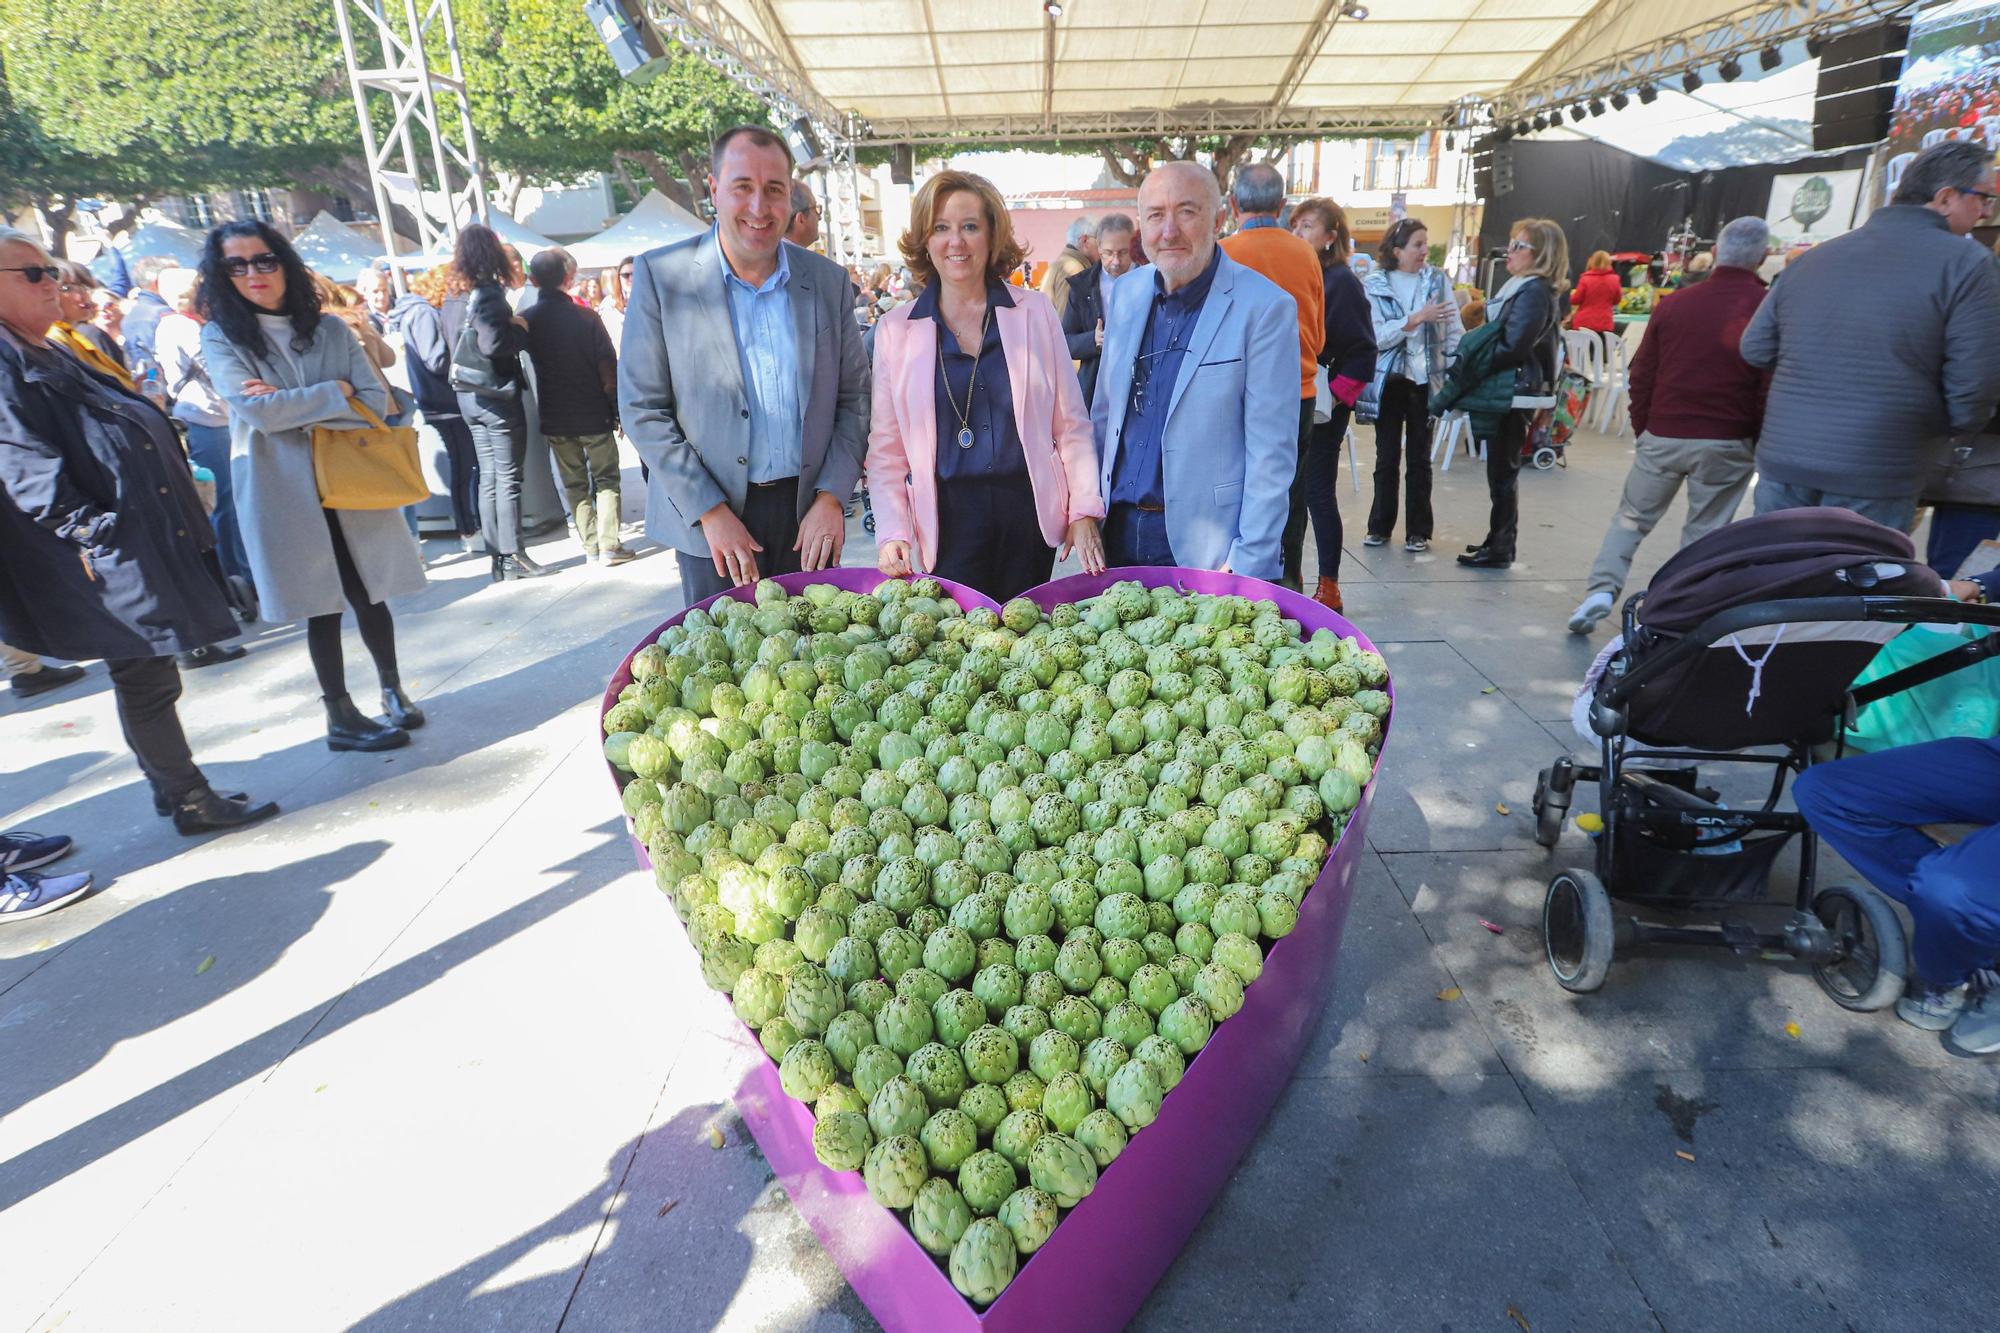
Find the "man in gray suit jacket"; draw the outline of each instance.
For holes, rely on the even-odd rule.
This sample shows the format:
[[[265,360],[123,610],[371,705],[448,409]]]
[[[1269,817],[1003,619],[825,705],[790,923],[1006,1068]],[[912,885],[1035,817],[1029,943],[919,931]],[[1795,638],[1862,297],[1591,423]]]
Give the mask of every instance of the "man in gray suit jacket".
[[[622,426],[651,470],[646,519],[648,536],[677,551],[687,604],[770,574],[838,566],[844,538],[844,507],[861,474],[869,420],[869,372],[844,270],[836,263],[781,240],[791,213],[792,156],[780,137],[761,127],[737,126],[717,137],[712,150],[710,187],[719,220],[711,231],[642,255],[635,266],[618,369]]]
[[[1149,173],[1139,193],[1140,226],[1151,263],[1120,279],[1112,291],[1092,415],[1109,513],[1102,532],[1109,565],[1178,565],[1228,571],[1274,581],[1282,574],[1281,537],[1289,512],[1299,436],[1297,303],[1280,286],[1228,257],[1215,242],[1222,197],[1212,172],[1196,163],[1169,163]]]

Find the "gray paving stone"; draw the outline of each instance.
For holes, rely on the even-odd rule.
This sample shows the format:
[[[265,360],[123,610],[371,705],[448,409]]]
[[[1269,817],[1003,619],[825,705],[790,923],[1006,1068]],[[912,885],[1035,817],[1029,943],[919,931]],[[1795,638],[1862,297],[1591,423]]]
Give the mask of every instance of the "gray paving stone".
[[[1635,1329],[1655,1327],[1647,1305],[1514,1082],[1499,1075],[1298,1080],[1293,1084],[1231,1182],[1133,1324],[1159,1331],[1237,1328],[1467,1329],[1512,1327],[1510,1307],[1535,1329]]]
[[[1994,1288],[1990,1220],[2000,1192],[2000,1116],[1968,1106],[1920,1074],[1887,1066],[1870,1069],[1719,1070],[1668,1075],[1628,1075],[1582,1097],[1530,1086],[1527,1096],[1539,1121],[1664,1328],[1676,1330],[1968,1329],[1992,1324]]]

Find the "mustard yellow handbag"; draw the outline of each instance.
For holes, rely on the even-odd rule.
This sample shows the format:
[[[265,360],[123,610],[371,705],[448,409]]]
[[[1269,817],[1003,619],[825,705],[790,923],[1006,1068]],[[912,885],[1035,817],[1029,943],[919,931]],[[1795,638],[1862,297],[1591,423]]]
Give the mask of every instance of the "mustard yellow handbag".
[[[408,426],[390,427],[358,397],[347,399],[354,414],[370,424],[364,429],[314,427],[311,435],[315,475],[323,509],[378,510],[396,509],[423,501],[431,494],[419,464],[416,429]]]

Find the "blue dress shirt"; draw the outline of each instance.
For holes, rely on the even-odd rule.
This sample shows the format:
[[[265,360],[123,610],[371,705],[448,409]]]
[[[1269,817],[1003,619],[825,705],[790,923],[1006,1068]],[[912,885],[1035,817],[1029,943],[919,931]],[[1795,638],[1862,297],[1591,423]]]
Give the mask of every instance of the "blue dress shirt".
[[[1268,216],[1255,216],[1243,220],[1238,227],[1239,232],[1263,228],[1275,228],[1281,225],[1276,217]]]
[[[936,473],[939,480],[1010,477],[1026,474],[1025,459],[1014,414],[1010,379],[996,314],[989,313],[984,340],[976,357],[977,377],[974,382],[975,356],[960,349],[940,310],[938,284],[927,285],[914,304],[910,317],[935,319],[941,357],[933,375],[937,426]],[[988,281],[987,292],[989,312],[1016,304],[1004,283]],[[973,443],[968,449],[959,446],[960,414],[969,404]]]
[[[763,284],[754,287],[733,273],[724,254],[724,284],[750,412],[749,481],[762,484],[798,476],[801,469],[801,436],[803,425],[797,340],[789,291],[790,264],[781,243],[776,271]]]
[[[1218,245],[1202,275],[1176,292],[1166,293],[1162,275],[1155,270],[1155,295],[1141,339],[1108,500],[1112,504],[1127,503],[1159,508],[1165,505],[1162,448],[1169,403],[1202,308],[1218,267],[1221,251]]]

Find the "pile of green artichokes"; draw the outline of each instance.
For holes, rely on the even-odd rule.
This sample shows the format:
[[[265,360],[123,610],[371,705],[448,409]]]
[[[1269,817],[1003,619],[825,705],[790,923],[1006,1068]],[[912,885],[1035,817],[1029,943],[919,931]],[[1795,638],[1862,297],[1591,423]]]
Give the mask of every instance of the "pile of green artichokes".
[[[859,1171],[873,1199],[899,1213],[969,1301],[991,1303],[1136,1134],[1149,1125],[1217,1024],[1238,1013],[1272,943],[1286,935],[1371,773],[1389,707],[1383,658],[1323,629],[1307,638],[1270,603],[1122,583],[1083,603],[962,612],[932,579],[884,582],[871,596],[814,584],[795,596],[767,580],[749,603],[726,600],[689,614],[634,656],[631,683],[604,717],[606,757],[625,778],[623,805],[701,959],[703,974],[778,1063],[783,1090],[814,1109],[814,1152],[830,1170]]]

